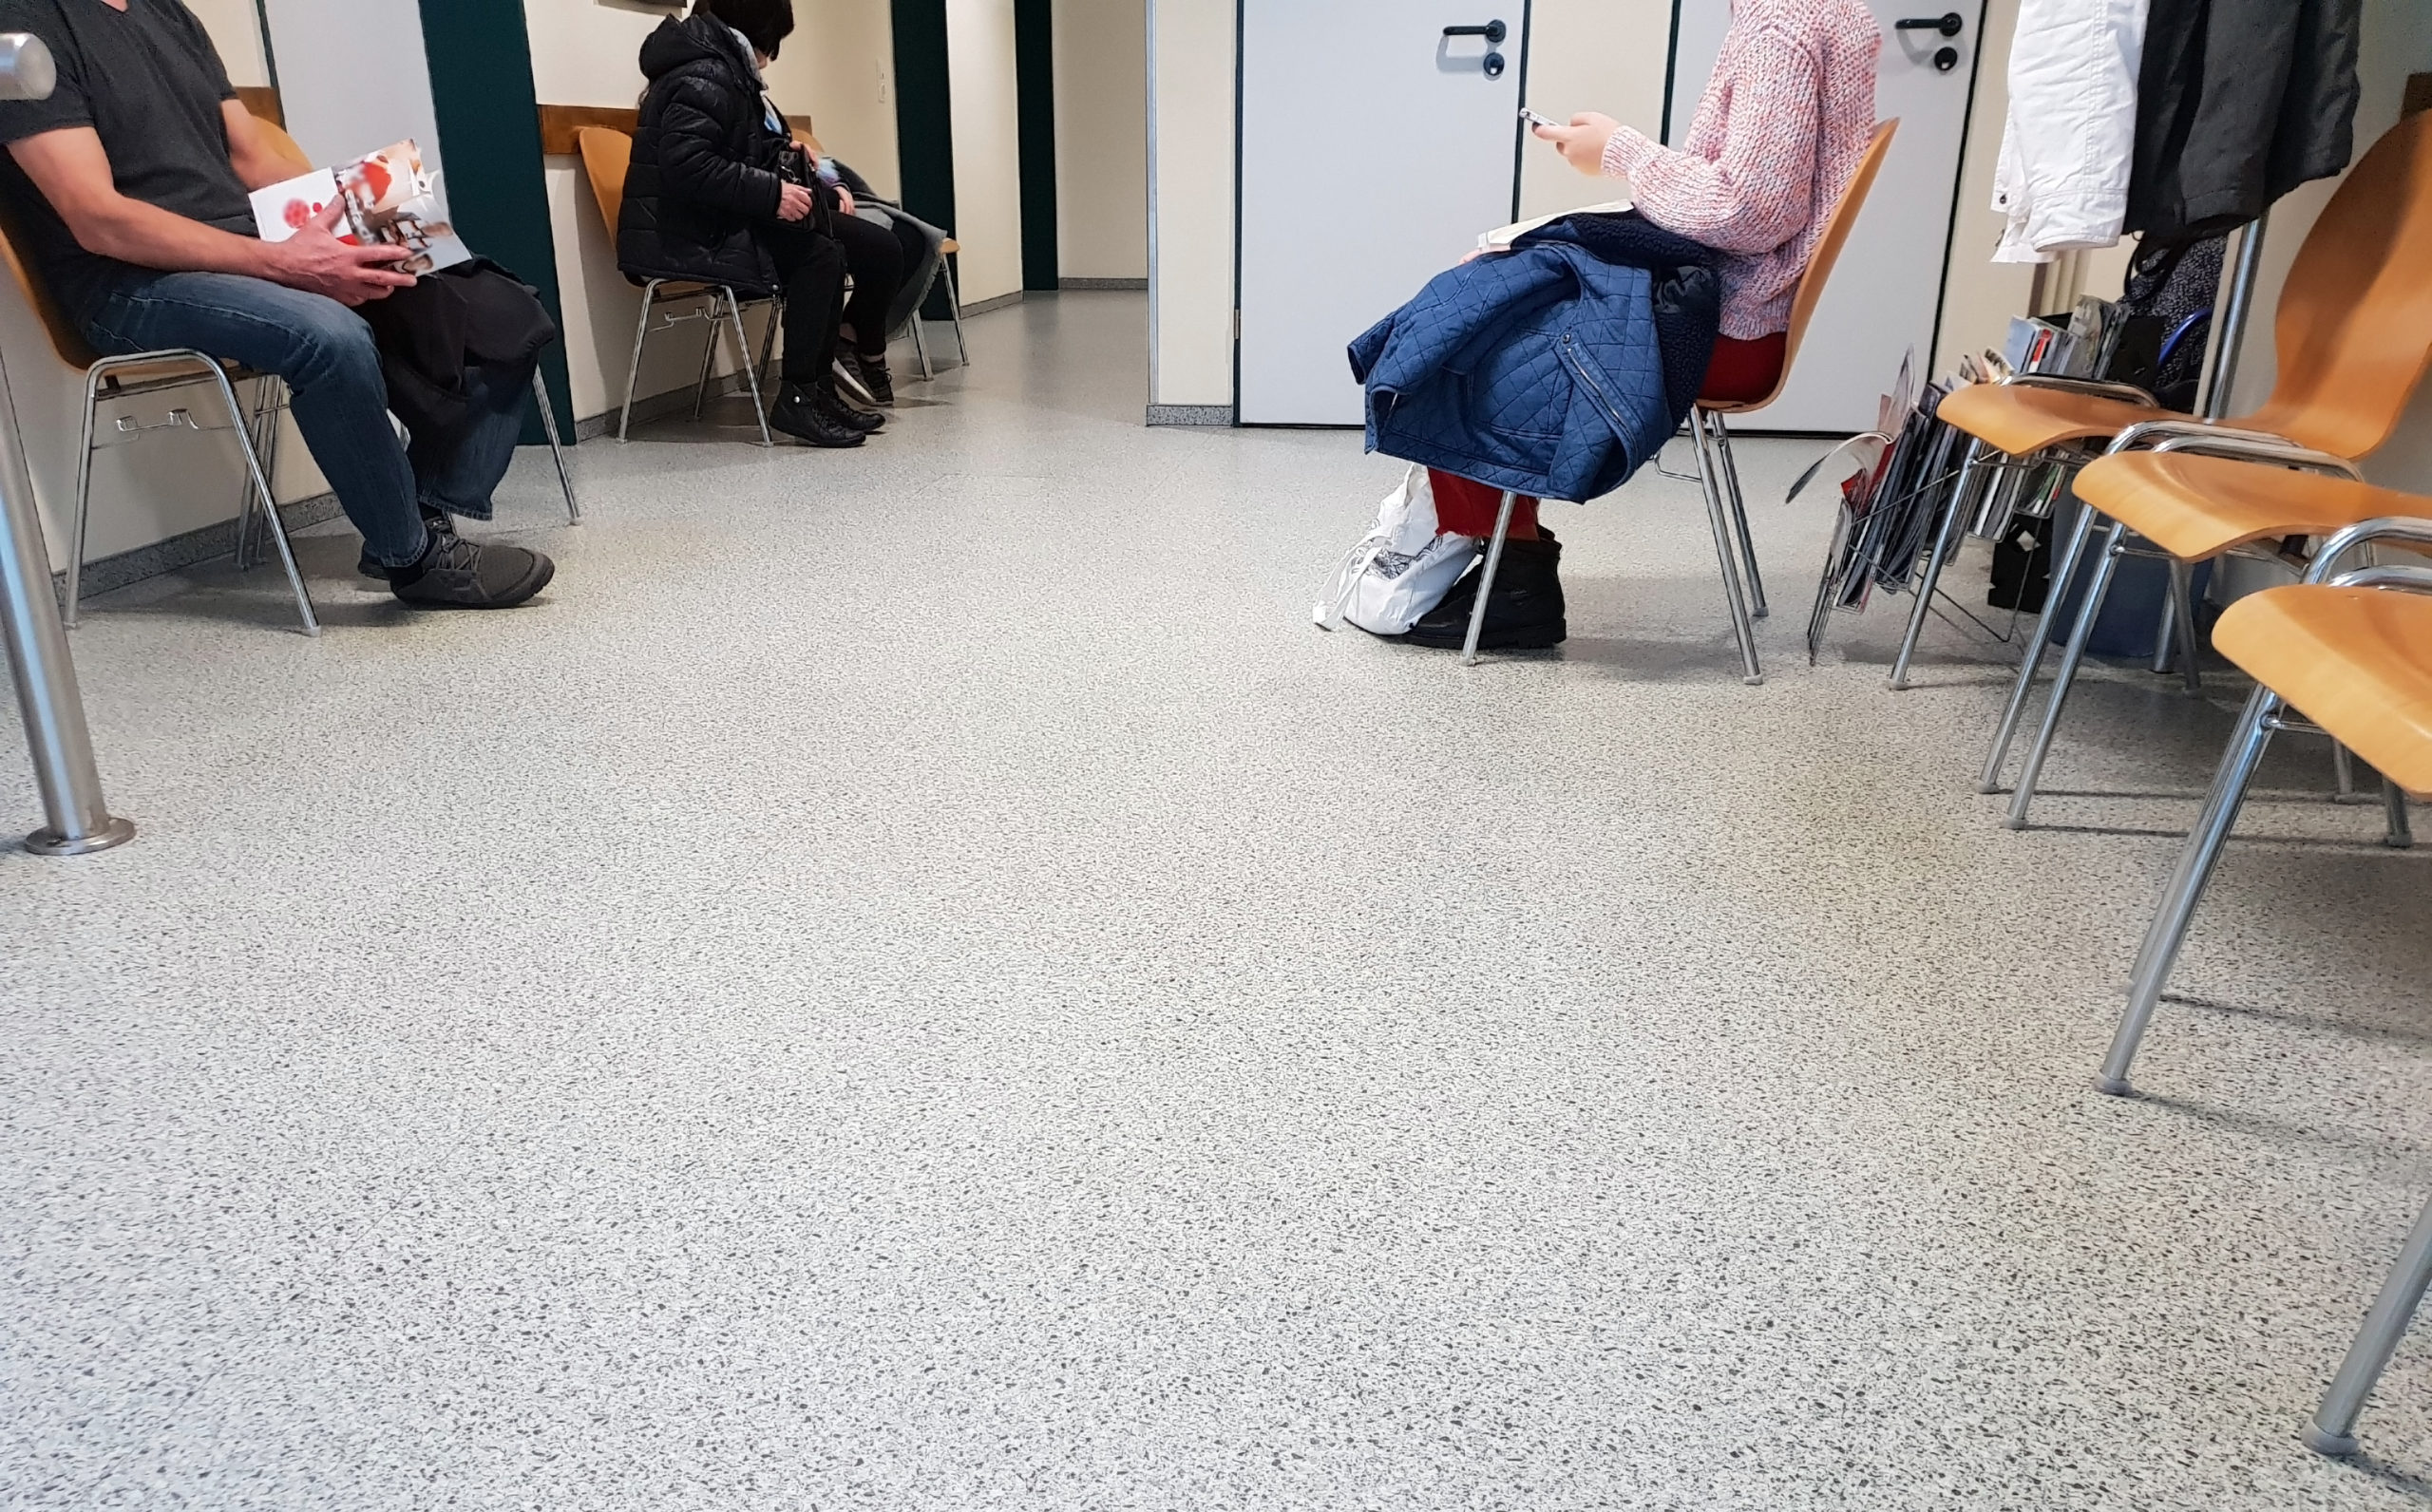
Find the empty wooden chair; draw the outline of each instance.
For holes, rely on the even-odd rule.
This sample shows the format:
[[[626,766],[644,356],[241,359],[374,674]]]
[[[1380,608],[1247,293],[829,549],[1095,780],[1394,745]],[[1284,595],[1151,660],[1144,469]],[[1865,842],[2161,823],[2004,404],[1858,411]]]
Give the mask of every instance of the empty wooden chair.
[[[2390,130],[2356,162],[2315,223],[2291,266],[2274,320],[2278,377],[2269,401],[2250,414],[2215,424],[2159,409],[2148,395],[2121,385],[2032,375],[1958,389],[1942,402],[1939,414],[1973,438],[1961,482],[1948,501],[1890,682],[1903,688],[1939,577],[1993,468],[2045,461],[2075,468],[2098,452],[2199,450],[2354,475],[2353,463],[2388,441],[2432,355],[2432,113],[2417,113]],[[1986,764],[1984,788],[1994,790],[2065,595],[2102,517],[2088,508],[2057,555],[2042,620],[2025,649],[2016,688]],[[2024,825],[2068,687],[2082,658],[2103,595],[2087,594],[2063,652],[2061,676],[2013,793],[2008,822]],[[2182,654],[2194,665],[2191,605],[2176,614]],[[2103,543],[2106,562],[2131,548],[2127,531],[2113,529]],[[2187,596],[2184,573],[2174,596]]]
[[[2208,800],[2143,943],[2124,1013],[2096,1085],[2115,1096],[2128,1093],[2134,1060],[2183,944],[2197,902],[2237,820],[2247,790],[2275,732],[2307,722],[2361,755],[2386,777],[2393,805],[2404,803],[2404,791],[2432,792],[2432,567],[2354,566],[2361,549],[2384,541],[2432,549],[2432,519],[2407,518],[2402,511],[2432,513],[2432,499],[2375,491],[2389,513],[2339,531],[2322,547],[2305,583],[2250,595],[2226,611],[2214,632],[2214,646],[2257,681],[2225,754]],[[2352,1432],[2358,1414],[2432,1281],[2432,1206],[2427,1206],[2407,1240],[2305,1436],[2319,1452],[2344,1455],[2358,1447]]]

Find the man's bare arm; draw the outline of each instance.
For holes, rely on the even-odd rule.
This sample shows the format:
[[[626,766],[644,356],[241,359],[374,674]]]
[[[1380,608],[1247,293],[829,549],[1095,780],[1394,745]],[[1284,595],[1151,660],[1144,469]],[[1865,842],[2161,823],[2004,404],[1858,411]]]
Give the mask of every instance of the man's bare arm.
[[[339,241],[331,233],[337,207],[284,242],[268,243],[223,231],[119,193],[98,134],[90,127],[68,127],[42,133],[9,144],[9,150],[86,251],[135,265],[165,271],[215,272],[258,277],[356,305],[413,283],[413,278],[390,267],[409,255],[394,246],[355,247]]]
[[[222,101],[222,114],[229,144],[232,167],[249,191],[261,189],[295,177],[308,170],[289,161],[276,150],[251,112],[239,101]]]

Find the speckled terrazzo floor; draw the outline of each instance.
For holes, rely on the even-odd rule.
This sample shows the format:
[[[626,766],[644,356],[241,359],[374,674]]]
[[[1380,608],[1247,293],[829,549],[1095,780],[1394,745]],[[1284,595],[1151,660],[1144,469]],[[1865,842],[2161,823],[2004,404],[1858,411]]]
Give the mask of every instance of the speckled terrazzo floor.
[[[1988,650],[1939,626],[1917,692],[1881,691],[1895,614],[1844,622],[1817,670],[1795,650],[1823,520],[1775,501],[1814,444],[1748,443],[1742,455],[1778,600],[1765,688],[1738,684],[1692,487],[1649,475],[1592,511],[1558,507],[1575,637],[1563,652],[1479,667],[1308,627],[1311,589],[1396,472],[1340,434],[1143,430],[1140,298],[1092,293],[975,322],[978,359],[860,455],[770,454],[678,425],[579,451],[591,522],[565,530],[527,453],[504,512],[563,564],[545,603],[509,617],[408,618],[348,578],[351,539],[307,543],[330,634],[284,634],[275,575],[124,594],[75,640],[115,804],[142,826],[132,847],[71,863],[0,855],[0,1505],[15,1507],[2205,1509],[2400,1508],[2432,1500],[2432,1330],[2405,1347],[2363,1427],[2373,1462],[2321,1462],[2295,1436],[2432,1179],[2431,854],[2378,850],[2371,812],[2329,806],[2323,755],[2290,740],[2216,889],[2169,1008],[2126,1103],[2089,1089],[2130,954],[2231,717],[2128,671],[2085,689],[2037,830],[2006,834],[1971,779],[2004,675]],[[0,733],[0,818],[35,817],[11,726]]]

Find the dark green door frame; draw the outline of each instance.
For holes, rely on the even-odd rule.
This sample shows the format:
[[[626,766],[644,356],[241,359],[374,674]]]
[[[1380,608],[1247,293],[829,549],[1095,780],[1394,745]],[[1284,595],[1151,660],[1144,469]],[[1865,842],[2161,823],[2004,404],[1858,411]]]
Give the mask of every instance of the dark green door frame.
[[[1055,120],[1052,0],[1015,0],[1016,53],[1022,236],[1023,287],[1027,291],[1054,291],[1059,288]]]
[[[956,200],[952,133],[952,96],[948,54],[945,0],[891,0],[902,201],[912,215],[952,234],[956,225]],[[943,278],[933,286],[922,313],[933,320],[951,317]]]
[[[419,0],[450,216],[467,244],[510,269],[537,290],[554,320],[564,326],[528,41],[522,5],[495,0]],[[542,374],[563,436],[572,440],[574,425],[563,342],[542,353]],[[536,416],[527,418],[522,442],[539,445],[544,439]]]

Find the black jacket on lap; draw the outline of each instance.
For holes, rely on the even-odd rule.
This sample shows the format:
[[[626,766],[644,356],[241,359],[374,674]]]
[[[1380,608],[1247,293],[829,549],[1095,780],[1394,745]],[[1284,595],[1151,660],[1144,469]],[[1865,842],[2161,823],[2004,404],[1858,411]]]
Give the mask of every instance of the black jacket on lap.
[[[789,139],[769,130],[757,69],[746,45],[725,24],[707,14],[664,21],[645,41],[638,59],[648,85],[642,100],[616,236],[619,267],[630,278],[692,280],[725,285],[746,294],[770,293],[778,283],[775,267],[754,228],[776,223]]]

